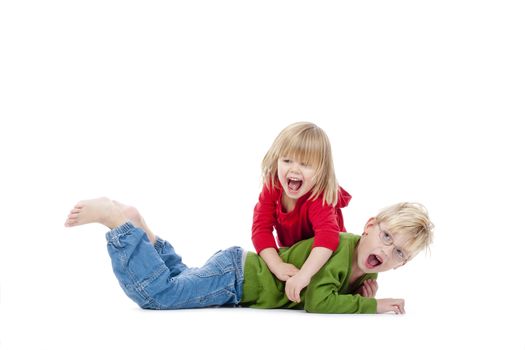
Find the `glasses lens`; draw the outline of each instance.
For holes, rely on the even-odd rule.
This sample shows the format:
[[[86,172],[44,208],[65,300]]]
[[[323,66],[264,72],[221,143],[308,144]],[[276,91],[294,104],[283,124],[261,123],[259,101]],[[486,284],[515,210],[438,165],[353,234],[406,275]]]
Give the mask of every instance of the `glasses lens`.
[[[397,260],[401,262],[403,262],[405,260],[405,256],[406,256],[402,250],[400,248],[394,247],[394,255]]]

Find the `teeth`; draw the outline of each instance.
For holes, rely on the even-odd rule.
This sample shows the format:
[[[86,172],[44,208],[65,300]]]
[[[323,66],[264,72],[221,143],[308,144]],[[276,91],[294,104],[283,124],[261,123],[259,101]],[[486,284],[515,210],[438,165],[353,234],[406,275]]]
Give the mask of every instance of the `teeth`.
[[[294,181],[301,181],[301,179],[293,177],[289,177],[288,179]]]

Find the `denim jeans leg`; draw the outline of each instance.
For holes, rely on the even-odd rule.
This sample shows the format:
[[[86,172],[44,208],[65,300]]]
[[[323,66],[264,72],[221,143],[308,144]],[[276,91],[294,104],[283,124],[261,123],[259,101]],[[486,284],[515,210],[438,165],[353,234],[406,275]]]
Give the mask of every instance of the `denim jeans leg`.
[[[135,227],[129,222],[113,229],[106,234],[108,252],[110,256],[114,273],[121,287],[128,296],[142,308],[148,308],[155,303],[150,293],[152,288],[161,288],[163,281],[167,281],[170,277],[170,273],[168,268],[157,252],[149,241],[143,230]]]
[[[170,276],[173,277],[179,274],[188,268],[182,261],[182,259],[175,251],[171,244],[158,236],[154,246],[160,257],[164,262],[168,268],[170,272]]]
[[[241,300],[243,279],[242,268],[242,249],[235,247],[216,253],[202,268],[187,268],[180,256],[176,254],[169,242],[158,239],[154,247],[147,238],[143,230],[136,228],[130,223],[126,223],[107,233],[108,249],[112,262],[114,272],[121,286],[129,297],[143,308],[160,309],[167,309],[190,308],[236,304]]]
[[[239,247],[233,247],[216,252],[201,268],[189,268],[177,276],[172,279],[173,284],[179,286],[185,286],[181,289],[177,303],[172,305],[173,308],[196,308],[214,306],[231,305],[235,305],[239,304],[242,297],[243,279],[242,260],[243,250]]]

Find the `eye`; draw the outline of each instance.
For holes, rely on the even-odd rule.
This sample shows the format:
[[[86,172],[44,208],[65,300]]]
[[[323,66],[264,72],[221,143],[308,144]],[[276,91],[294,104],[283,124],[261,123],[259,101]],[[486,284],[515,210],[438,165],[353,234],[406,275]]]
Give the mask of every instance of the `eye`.
[[[291,161],[291,159],[287,158],[283,158],[280,160],[284,163],[290,163]]]
[[[399,261],[404,261],[406,256],[404,252],[399,248],[395,248],[394,251],[394,253],[397,259],[401,260]]]
[[[311,165],[307,163],[301,163],[299,164],[303,167],[309,168]]]
[[[393,241],[392,237],[388,232],[382,231],[383,236],[383,240],[388,244],[391,244]]]

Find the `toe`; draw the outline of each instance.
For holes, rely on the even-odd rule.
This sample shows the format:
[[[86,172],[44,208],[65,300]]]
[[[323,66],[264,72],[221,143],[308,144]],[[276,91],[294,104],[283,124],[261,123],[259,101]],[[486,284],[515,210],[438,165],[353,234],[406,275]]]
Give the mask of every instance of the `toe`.
[[[69,219],[65,221],[64,226],[69,227],[73,226],[78,222],[75,220]]]

